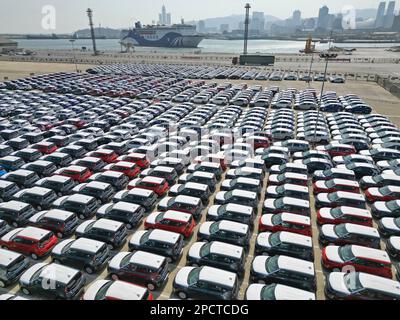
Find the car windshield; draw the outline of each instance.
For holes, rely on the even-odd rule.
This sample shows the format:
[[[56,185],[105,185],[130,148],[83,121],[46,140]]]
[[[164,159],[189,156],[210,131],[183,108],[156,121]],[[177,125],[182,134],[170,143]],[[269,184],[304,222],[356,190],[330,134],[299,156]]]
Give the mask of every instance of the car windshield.
[[[106,297],[106,293],[113,283],[113,281],[108,281],[110,282],[105,283],[99,290],[96,295],[96,299],[98,300],[102,300]]]
[[[335,182],[332,180],[330,180],[326,182],[326,187],[329,188],[334,188],[335,186]]]
[[[273,225],[279,225],[283,222],[282,217],[280,214],[276,214],[272,216],[272,221]]]
[[[276,300],[275,293],[276,284],[272,284],[274,285],[264,286],[261,292],[261,299],[264,300]]]
[[[331,176],[332,175],[332,171],[331,170],[327,170],[325,171],[324,172],[324,176]]]
[[[279,269],[278,261],[279,257],[280,256],[275,256],[268,258],[266,261],[266,269],[268,272],[269,273],[274,273],[278,271]]]
[[[344,224],[340,224],[342,225],[336,225],[334,229],[336,234],[340,237],[344,237],[348,235],[348,232]]]
[[[189,273],[188,278],[188,282],[189,286],[196,284],[199,278],[199,274],[201,270],[200,268],[195,268]]]
[[[339,200],[339,197],[337,193],[335,192],[336,193],[332,193],[328,195],[328,199],[333,202],[335,202]]]
[[[203,246],[200,251],[200,255],[201,257],[208,256],[210,252],[211,248],[211,244],[209,243],[204,245]]]
[[[387,187],[383,187],[379,189],[380,193],[384,196],[392,194],[391,193],[391,192],[390,188],[386,186]]]
[[[381,175],[377,175],[377,176],[372,177],[373,181],[377,183],[383,182],[383,177]]]
[[[281,198],[274,201],[274,203],[275,207],[278,208],[282,208],[284,207],[284,203],[283,198]]]
[[[283,186],[278,186],[276,190],[277,193],[282,194],[280,193],[285,193],[285,187]]]
[[[340,208],[335,208],[331,210],[331,215],[335,218],[339,218],[343,216],[343,213]]]
[[[213,223],[210,228],[210,233],[212,234],[218,232],[219,228],[219,223]]]
[[[269,238],[270,245],[273,246],[279,246],[281,244],[280,233],[278,232],[274,233],[272,233]]]
[[[363,289],[363,287],[359,279],[359,273],[353,272],[351,273],[349,273],[346,275],[344,277],[345,284],[347,288],[350,292],[355,292]]]
[[[339,255],[343,261],[347,262],[350,261],[354,260],[356,258],[353,253],[351,247],[352,246],[344,246],[339,248]]]
[[[387,208],[391,210],[391,211],[395,211],[400,209],[400,207],[398,203],[398,201],[391,201],[386,204]]]

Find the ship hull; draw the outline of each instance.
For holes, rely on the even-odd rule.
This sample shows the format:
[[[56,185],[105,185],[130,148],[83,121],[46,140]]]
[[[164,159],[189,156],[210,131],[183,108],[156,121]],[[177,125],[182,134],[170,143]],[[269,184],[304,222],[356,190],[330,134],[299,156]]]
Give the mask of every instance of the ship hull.
[[[144,38],[144,37],[133,31],[130,31],[127,35],[123,37],[122,42],[125,43],[130,43],[135,46],[152,47],[179,48],[197,48],[200,43],[204,38],[202,36],[194,35],[182,35],[178,33],[172,32],[166,34],[161,38],[157,40],[149,40]]]

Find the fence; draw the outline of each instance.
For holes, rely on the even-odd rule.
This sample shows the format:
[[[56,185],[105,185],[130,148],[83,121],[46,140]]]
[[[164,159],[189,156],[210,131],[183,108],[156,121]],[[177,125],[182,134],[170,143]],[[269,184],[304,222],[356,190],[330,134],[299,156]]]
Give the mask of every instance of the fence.
[[[378,76],[376,82],[385,89],[397,97],[400,98],[400,81],[398,80],[394,80],[387,78],[385,78]]]

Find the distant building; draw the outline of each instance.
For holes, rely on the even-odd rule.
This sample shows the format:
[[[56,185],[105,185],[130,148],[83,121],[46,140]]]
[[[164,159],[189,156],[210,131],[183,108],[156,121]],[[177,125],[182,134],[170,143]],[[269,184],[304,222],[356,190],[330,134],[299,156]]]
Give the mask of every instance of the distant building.
[[[294,27],[298,27],[301,26],[301,12],[300,10],[296,10],[293,12],[292,19],[292,24]]]
[[[198,23],[197,29],[199,33],[205,33],[206,31],[206,25],[204,20],[200,20]]]
[[[242,21],[238,23],[238,30],[245,30],[244,22]]]
[[[252,14],[252,16],[250,24],[250,30],[260,34],[264,32],[265,28],[265,16],[263,12],[258,12],[254,11]]]
[[[343,16],[342,14],[338,14],[334,19],[332,25],[332,29],[338,31],[343,30]]]
[[[221,24],[220,27],[220,32],[223,33],[229,32],[230,28],[229,24]]]
[[[395,1],[390,1],[388,5],[386,14],[384,20],[384,28],[389,29],[392,27],[395,15]]]
[[[376,18],[375,23],[375,28],[382,28],[384,25],[385,11],[386,7],[386,3],[384,2],[380,2],[378,9]]]
[[[318,18],[317,25],[317,29],[323,30],[327,30],[329,26],[330,20],[329,12],[329,8],[326,6],[322,6],[324,7],[320,8]]]
[[[400,32],[400,13],[396,16],[395,16],[392,27],[392,31],[396,32]]]
[[[0,36],[0,53],[6,53],[12,51],[14,51],[18,49],[18,43],[14,41],[9,39],[2,36]]]
[[[171,23],[171,14],[169,13],[167,13],[165,5],[163,5],[162,8],[161,13],[159,15],[159,20],[158,24],[163,25],[170,25]]]
[[[307,30],[311,30],[316,28],[316,20],[313,18],[308,18],[303,20],[303,29]]]

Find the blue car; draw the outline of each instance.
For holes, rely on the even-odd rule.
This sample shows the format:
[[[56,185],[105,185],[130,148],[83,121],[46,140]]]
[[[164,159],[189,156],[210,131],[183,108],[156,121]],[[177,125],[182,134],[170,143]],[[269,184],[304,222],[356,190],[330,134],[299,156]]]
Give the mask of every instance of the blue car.
[[[6,174],[7,172],[4,168],[0,166],[0,177]]]
[[[350,112],[356,114],[369,114],[372,112],[372,108],[370,106],[366,105],[355,105],[353,106],[347,106],[345,109],[346,112]]]
[[[335,103],[331,103],[329,104],[324,105],[321,107],[321,111],[325,112],[329,112],[333,113],[343,111],[343,106],[341,104]]]

